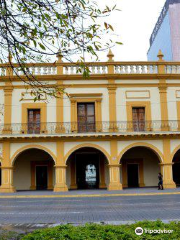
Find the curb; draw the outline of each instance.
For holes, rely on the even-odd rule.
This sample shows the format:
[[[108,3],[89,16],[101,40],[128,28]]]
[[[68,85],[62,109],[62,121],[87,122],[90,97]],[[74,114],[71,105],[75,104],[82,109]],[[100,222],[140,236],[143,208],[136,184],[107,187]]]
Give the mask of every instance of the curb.
[[[27,198],[81,198],[104,197],[116,197],[137,196],[154,196],[171,195],[180,195],[180,192],[168,192],[166,193],[143,193],[121,194],[94,194],[90,195],[85,194],[79,195],[18,195],[8,195],[0,196],[0,199],[13,199],[18,198],[16,199]]]

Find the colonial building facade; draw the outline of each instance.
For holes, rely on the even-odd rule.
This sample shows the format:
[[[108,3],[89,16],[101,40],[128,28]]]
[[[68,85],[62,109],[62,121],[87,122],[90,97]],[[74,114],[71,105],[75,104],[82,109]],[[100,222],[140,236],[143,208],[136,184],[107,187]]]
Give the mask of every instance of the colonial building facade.
[[[46,82],[48,88],[57,85],[67,93],[57,98],[51,98],[43,94],[40,100],[35,102],[30,94],[31,88],[25,88],[23,83],[13,72],[9,63],[0,66],[1,75],[0,80],[0,104],[2,113],[0,117],[0,161],[1,171],[0,192],[12,192],[20,190],[31,190],[50,189],[58,192],[73,189],[90,189],[99,188],[111,190],[121,190],[128,187],[150,187],[157,186],[158,182],[157,176],[160,171],[163,175],[165,188],[175,188],[180,182],[180,63],[163,61],[163,54],[159,51],[157,62],[113,62],[113,52],[109,51],[107,62],[88,63],[91,73],[89,79],[84,79],[77,71],[76,65],[71,63],[63,63],[60,55],[56,63],[26,65],[39,81]],[[14,68],[19,67],[14,64]],[[26,77],[21,74],[21,78]]]

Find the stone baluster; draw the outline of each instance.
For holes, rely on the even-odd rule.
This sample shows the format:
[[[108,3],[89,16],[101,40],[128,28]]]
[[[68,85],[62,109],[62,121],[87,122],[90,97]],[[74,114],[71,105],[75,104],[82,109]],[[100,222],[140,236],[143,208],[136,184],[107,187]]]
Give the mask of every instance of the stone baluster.
[[[97,66],[97,74],[101,74],[100,67],[101,66]]]
[[[177,73],[177,69],[175,65],[173,65],[172,68],[172,74],[176,74]]]
[[[135,73],[134,68],[134,66],[132,64],[130,67],[130,73],[133,74]]]
[[[92,66],[92,74],[95,74],[95,66]]]
[[[104,66],[102,66],[102,73],[105,74],[106,72],[106,67]]]
[[[74,66],[70,66],[70,74],[74,74]]]
[[[128,74],[129,72],[129,68],[126,64],[125,69],[125,74]]]
[[[180,66],[177,66],[177,74],[180,74]]]
[[[140,71],[140,67],[141,66],[137,65],[136,64],[135,69],[136,74],[140,74],[141,72]]]
[[[142,74],[146,74],[146,66],[144,65],[142,65]]]
[[[123,74],[125,73],[124,68],[124,66],[120,66],[120,73]]]
[[[43,70],[43,74],[46,75],[47,75],[47,67],[44,67]]]

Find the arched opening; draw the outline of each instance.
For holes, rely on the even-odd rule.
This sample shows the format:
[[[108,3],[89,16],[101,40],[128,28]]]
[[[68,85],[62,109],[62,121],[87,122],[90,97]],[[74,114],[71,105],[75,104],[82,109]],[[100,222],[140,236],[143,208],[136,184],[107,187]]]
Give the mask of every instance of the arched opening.
[[[173,163],[174,163],[172,168],[173,172],[173,180],[177,186],[180,186],[180,148],[175,154],[173,158]]]
[[[160,161],[159,158],[156,153],[152,150],[146,147],[133,147],[125,152],[122,157],[120,161],[121,167],[121,181],[124,188],[148,187],[154,187],[158,185],[158,174],[160,171],[160,164],[159,166]]]
[[[67,172],[66,177],[67,177],[66,181],[69,189],[99,189],[99,188],[103,189],[107,188],[109,181],[108,165],[108,161],[105,155],[99,150],[95,148],[89,147],[84,147],[74,151],[69,157],[66,164],[67,164]]]
[[[25,150],[19,154],[16,158],[14,162],[14,172],[13,177],[14,187],[18,190],[52,190],[54,185],[54,175],[55,177],[54,168],[54,161],[52,157],[48,153],[43,150],[34,148],[30,149]]]

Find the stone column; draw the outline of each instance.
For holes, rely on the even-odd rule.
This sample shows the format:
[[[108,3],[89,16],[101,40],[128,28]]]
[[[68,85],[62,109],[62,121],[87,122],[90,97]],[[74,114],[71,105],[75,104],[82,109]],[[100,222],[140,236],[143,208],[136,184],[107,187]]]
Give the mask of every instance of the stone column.
[[[16,191],[13,185],[13,167],[1,167],[2,181],[1,180],[0,192],[3,193],[11,193]]]
[[[161,168],[161,172],[163,176],[163,185],[165,189],[174,188],[176,188],[176,184],[174,183],[173,178],[172,167],[173,163],[162,163],[160,164]]]
[[[56,164],[55,169],[55,183],[56,181],[54,188],[54,192],[63,192],[68,191],[68,189],[66,183],[66,167],[68,166],[57,166]]]
[[[173,180],[172,168],[173,162],[172,164],[171,151],[171,140],[169,139],[163,139],[163,148],[164,158],[164,162],[160,164],[161,168],[161,172],[163,176],[163,182],[164,188],[176,188],[176,185]]]
[[[120,165],[118,164],[111,165],[113,164],[109,165],[109,176],[110,180],[108,188],[108,190],[122,190],[122,185],[120,181]]]
[[[61,192],[68,191],[68,188],[66,184],[66,167],[67,167],[64,161],[64,142],[60,141],[57,141],[57,145],[56,143],[57,149],[57,156],[55,168],[55,181],[54,192]]]
[[[1,172],[2,176],[1,179],[2,179],[0,188],[0,192],[8,193],[15,192],[15,189],[13,185],[13,167],[10,161],[10,143],[8,142],[4,142],[3,144],[1,164]]]

